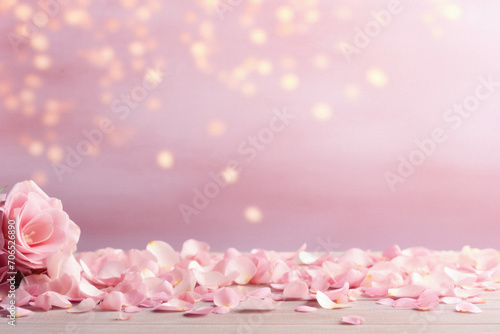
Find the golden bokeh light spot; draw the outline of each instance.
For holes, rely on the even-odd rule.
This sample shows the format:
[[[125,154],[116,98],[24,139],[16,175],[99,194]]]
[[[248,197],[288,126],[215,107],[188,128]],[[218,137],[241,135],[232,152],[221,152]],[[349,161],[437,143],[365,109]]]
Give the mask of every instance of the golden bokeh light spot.
[[[202,57],[206,55],[208,50],[207,51],[207,46],[202,42],[201,42],[197,41],[199,42],[194,42],[191,46],[191,53],[196,57]]]
[[[199,26],[199,34],[205,39],[212,39],[214,35],[214,28],[212,23],[208,21],[203,21]]]
[[[370,84],[376,87],[382,87],[386,85],[387,83],[387,77],[386,75],[381,69],[377,68],[373,68],[368,70],[367,75],[367,79]]]
[[[329,59],[328,58],[326,55],[321,53],[322,54],[316,54],[313,58],[313,64],[316,68],[323,69],[327,67],[329,63]]]
[[[153,97],[149,98],[148,98],[146,102],[146,108],[151,111],[156,112],[160,110],[161,108],[161,100],[157,98]]]
[[[458,20],[462,15],[462,10],[460,6],[454,3],[448,3],[450,4],[446,4],[443,8],[442,11],[445,17],[450,20]]]
[[[28,146],[28,153],[33,156],[37,157],[43,154],[44,150],[44,145],[41,141],[37,140],[34,140],[30,142]]]
[[[226,124],[224,121],[220,120],[211,120],[207,125],[207,132],[210,136],[217,137],[222,136],[226,131]]]
[[[18,109],[19,107],[19,100],[16,96],[12,95],[8,95],[4,100],[4,107],[7,109],[12,111]]]
[[[329,105],[325,103],[318,103],[313,106],[312,111],[313,116],[316,120],[321,121],[328,121],[332,116],[332,111]]]
[[[345,21],[350,20],[353,16],[352,8],[346,5],[342,5],[335,9],[335,16],[340,20]]]
[[[30,44],[33,49],[39,51],[47,51],[49,47],[49,40],[45,35],[41,34],[38,34],[36,35],[30,39]]]
[[[310,23],[316,23],[319,19],[320,15],[318,10],[312,9],[310,10],[308,10],[305,17],[306,21]]]
[[[47,110],[43,116],[42,121],[44,125],[48,126],[52,126],[57,125],[60,121],[61,118],[60,113],[54,110]]]
[[[24,81],[25,85],[32,88],[39,88],[41,85],[42,81],[40,77],[34,74],[30,73],[25,76]]]
[[[42,171],[35,171],[32,175],[31,179],[37,184],[40,186],[44,186],[46,185],[48,181],[48,177],[46,173]]]
[[[134,27],[134,34],[139,38],[144,38],[148,36],[149,34],[149,30],[146,26],[142,25],[141,25]]]
[[[120,28],[120,24],[118,20],[113,18],[109,18],[105,23],[105,28],[108,32],[113,33],[117,32]]]
[[[345,87],[343,92],[345,97],[352,100],[356,99],[359,95],[359,88],[357,85],[353,84],[347,84]]]
[[[251,15],[245,14],[239,18],[239,24],[243,27],[249,27],[254,23],[254,19]]]
[[[151,12],[149,8],[144,6],[142,7],[141,7],[136,10],[136,14],[139,19],[145,21],[149,20],[151,16]]]
[[[254,43],[259,45],[264,44],[267,40],[267,35],[265,31],[261,29],[253,29],[250,33],[250,40]]]
[[[135,71],[143,71],[146,66],[146,64],[143,58],[136,58],[138,59],[133,59],[131,62],[131,68]]]
[[[32,7],[26,4],[19,4],[19,5],[15,7],[14,12],[15,17],[20,20],[23,21],[27,21],[31,19],[33,14],[33,10]]]
[[[19,95],[20,99],[23,103],[30,103],[34,101],[35,97],[35,95],[33,91],[28,89],[23,89],[20,93]]]
[[[267,60],[262,60],[257,63],[257,72],[262,75],[264,76],[269,75],[272,71],[272,67],[273,69],[271,62]]]
[[[227,184],[233,184],[237,182],[239,178],[239,174],[238,171],[233,168],[229,167],[228,167],[222,171],[222,176],[224,180]]]
[[[114,97],[112,93],[110,92],[102,92],[100,96],[100,100],[102,104],[107,105],[111,104],[111,101],[112,103]]]
[[[122,4],[122,5],[124,8],[128,8],[130,9],[136,6],[137,4],[137,0],[121,0]]]
[[[422,21],[427,24],[433,23],[435,20],[436,19],[434,13],[431,11],[426,11],[422,13]]]
[[[46,70],[51,67],[52,62],[51,58],[47,55],[43,54],[38,54],[40,55],[36,55],[33,59],[33,66],[39,70]]]
[[[4,0],[0,2],[0,13],[9,11],[11,8],[12,7],[16,4],[17,0]]]
[[[8,83],[4,82],[0,82],[0,95],[5,95],[10,92],[10,87]]]
[[[255,94],[256,92],[256,86],[252,83],[247,83],[249,82],[245,83],[244,83],[241,88],[242,93],[247,96],[251,96]]]
[[[281,86],[286,90],[295,90],[297,87],[299,83],[299,79],[296,74],[288,73],[290,74],[285,74],[281,79]]]
[[[132,41],[128,46],[129,53],[135,56],[140,56],[144,54],[145,50],[144,44],[138,41]]]
[[[187,12],[186,12],[184,16],[184,21],[189,24],[194,23],[196,21],[197,17],[196,13],[191,11]]]
[[[294,12],[290,7],[286,6],[282,6],[277,9],[276,14],[277,19],[281,22],[289,22],[293,20],[294,16]]]
[[[173,167],[174,163],[174,157],[172,153],[169,151],[163,150],[158,153],[156,158],[158,166],[163,169],[170,169]]]
[[[441,39],[444,35],[444,29],[440,26],[436,26],[431,29],[431,35],[436,39]]]
[[[51,145],[47,150],[46,156],[49,161],[54,162],[61,162],[64,158],[64,152],[62,148],[58,145]]]
[[[188,32],[182,32],[179,36],[179,41],[183,44],[190,44],[192,41],[192,35]]]
[[[258,223],[262,221],[263,217],[262,211],[257,207],[255,206],[250,206],[244,209],[244,216],[246,220],[252,223]]]
[[[67,11],[65,11],[64,18],[67,24],[72,25],[82,25],[90,23],[90,19],[88,13],[85,11],[81,9],[71,9]]]
[[[34,104],[26,104],[28,105],[24,105],[22,109],[22,114],[29,117],[34,116],[36,112],[36,109]]]
[[[232,73],[232,77],[237,80],[241,80],[245,78],[247,74],[247,70],[243,67],[237,67],[230,73]]]

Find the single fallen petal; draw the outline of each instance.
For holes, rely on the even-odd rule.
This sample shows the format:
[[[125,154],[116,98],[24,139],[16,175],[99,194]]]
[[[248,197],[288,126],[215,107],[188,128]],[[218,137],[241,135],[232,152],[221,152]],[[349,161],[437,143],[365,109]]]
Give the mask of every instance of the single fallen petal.
[[[225,306],[229,308],[233,308],[237,306],[240,302],[240,297],[233,289],[225,287],[218,291],[214,297],[214,304],[217,306]]]
[[[486,299],[484,298],[474,297],[472,298],[466,300],[466,301],[473,304],[486,303]]]
[[[18,318],[22,317],[26,317],[32,314],[34,312],[32,311],[24,308],[18,307],[16,307],[16,312],[15,317]]]
[[[362,324],[364,322],[364,318],[357,316],[346,316],[341,318],[341,323],[345,324],[356,325]]]
[[[225,314],[229,312],[230,312],[230,308],[225,306],[217,306],[219,307],[214,307],[212,311],[215,314]]]
[[[228,276],[231,272],[236,272],[239,274],[234,281],[238,284],[247,284],[253,277],[257,273],[257,268],[253,261],[245,255],[242,255],[238,257],[230,260],[227,264],[225,270],[225,275]]]
[[[154,310],[157,311],[169,311],[182,312],[192,310],[194,305],[190,303],[177,299],[171,299],[170,301],[157,306]]]
[[[466,298],[473,297],[477,296],[483,293],[483,290],[479,289],[464,289],[457,287],[454,290],[456,297],[462,298]]]
[[[316,307],[312,307],[304,305],[303,305],[296,307],[295,311],[298,312],[308,313],[316,311],[317,309]]]
[[[130,320],[132,317],[132,315],[127,315],[124,313],[120,312],[120,313],[117,320],[124,321]]]
[[[386,287],[371,287],[367,289],[366,288],[365,295],[371,298],[375,298],[384,297],[388,295],[388,288]]]
[[[352,303],[336,303],[329,298],[326,294],[320,291],[318,291],[316,295],[316,298],[321,307],[327,309],[334,309],[341,308],[352,307]],[[346,295],[344,298],[347,299]]]
[[[390,298],[382,298],[384,299],[377,300],[376,303],[377,304],[388,306],[393,306],[395,301],[394,299]]]
[[[207,315],[211,313],[212,313],[213,309],[212,307],[208,307],[206,308],[202,308],[195,310],[190,310],[185,313],[185,315],[193,315],[200,316]]]
[[[96,304],[96,302],[91,298],[87,298],[83,300],[79,303],[79,304],[67,310],[68,313],[83,313],[88,312],[95,308]]]
[[[169,270],[173,268],[180,260],[179,254],[168,244],[162,241],[152,241],[147,245],[147,249],[158,259],[158,264],[163,268]]]
[[[283,295],[288,299],[302,299],[307,298],[309,294],[309,290],[308,286],[305,282],[301,281],[295,281],[290,283],[284,288]]]
[[[416,307],[416,299],[412,298],[400,298],[394,302],[393,307],[398,308],[412,308]]]
[[[423,311],[431,310],[436,309],[439,305],[439,298],[434,291],[429,290],[425,290],[419,297],[415,303],[417,309]]]
[[[456,311],[466,313],[479,313],[483,311],[480,308],[473,304],[468,302],[463,301],[455,305]]]

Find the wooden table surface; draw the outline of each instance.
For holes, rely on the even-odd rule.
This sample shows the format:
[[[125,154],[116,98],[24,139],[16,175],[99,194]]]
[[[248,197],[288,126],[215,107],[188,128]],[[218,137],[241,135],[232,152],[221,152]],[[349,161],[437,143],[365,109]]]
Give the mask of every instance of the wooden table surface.
[[[3,334],[5,329],[9,333],[49,333],[60,334],[115,333],[234,333],[241,334],[264,333],[373,333],[485,333],[500,333],[500,291],[486,292],[481,296],[487,298],[487,304],[477,304],[484,312],[477,314],[468,314],[456,312],[453,305],[441,304],[437,310],[423,312],[419,311],[393,308],[376,304],[376,299],[358,298],[353,308],[329,310],[319,308],[314,313],[299,313],[294,311],[295,307],[306,304],[319,307],[316,302],[292,301],[282,302],[278,309],[271,311],[242,311],[234,310],[227,314],[218,315],[214,314],[198,317],[169,312],[156,312],[146,309],[139,313],[133,314],[131,319],[126,321],[118,320],[119,312],[110,312],[96,311],[80,314],[70,314],[61,309],[44,312],[36,312],[27,318],[17,318],[16,328],[6,325],[0,326]],[[362,316],[366,321],[360,325],[340,325],[341,316]],[[212,303],[199,303],[208,306]]]

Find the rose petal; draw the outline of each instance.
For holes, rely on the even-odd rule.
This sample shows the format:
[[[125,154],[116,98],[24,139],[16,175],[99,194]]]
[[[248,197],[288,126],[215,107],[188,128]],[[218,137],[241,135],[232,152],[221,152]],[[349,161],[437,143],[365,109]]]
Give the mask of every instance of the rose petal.
[[[483,311],[480,308],[473,304],[468,302],[463,301],[455,305],[455,307],[456,311],[466,313],[479,313]]]
[[[290,283],[285,287],[285,288],[283,292],[284,297],[288,299],[303,299],[308,297],[309,295],[309,290],[308,286],[305,282],[301,281],[295,281]]]
[[[88,312],[95,308],[96,304],[94,300],[91,298],[87,298],[83,300],[79,303],[79,304],[67,310],[68,313],[83,313]]]
[[[295,308],[296,313],[297,312],[308,313],[316,311],[317,309],[316,307],[312,307],[304,305],[302,305]]]
[[[124,321],[130,320],[132,317],[132,315],[127,315],[124,313],[120,312],[117,320]]]
[[[345,324],[356,325],[362,324],[364,322],[364,318],[357,316],[346,316],[341,318],[341,323]]]
[[[416,299],[412,298],[400,298],[394,302],[393,307],[398,308],[415,308],[416,306]]]
[[[217,292],[214,297],[214,304],[217,306],[225,306],[229,308],[233,308],[237,306],[240,302],[240,297],[233,289],[229,288],[223,288]]]
[[[116,291],[111,291],[104,299],[101,303],[100,306],[101,310],[112,311],[120,311],[124,303],[124,296],[122,292]]]
[[[142,311],[142,309],[136,306],[128,306],[123,309],[123,311],[126,313],[137,313]]]
[[[389,298],[382,298],[384,299],[377,300],[376,303],[382,305],[389,306],[393,306],[395,301],[393,300],[395,299]]]
[[[34,306],[41,308],[46,311],[52,308],[52,306],[63,308],[69,308],[73,305],[68,301],[66,297],[63,296],[56,292],[48,291],[36,297],[34,302]]]

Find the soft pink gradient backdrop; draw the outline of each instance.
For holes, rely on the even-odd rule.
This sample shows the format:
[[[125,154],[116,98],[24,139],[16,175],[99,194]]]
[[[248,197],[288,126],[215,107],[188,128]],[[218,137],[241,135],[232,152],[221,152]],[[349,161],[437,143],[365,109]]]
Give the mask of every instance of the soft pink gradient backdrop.
[[[7,37],[12,32],[22,33],[24,22],[40,9],[37,1],[1,1],[0,15],[0,186],[34,178],[48,194],[62,199],[67,212],[82,229],[80,251],[105,247],[142,248],[151,240],[162,239],[179,249],[184,239],[193,238],[209,242],[216,251],[232,246],[245,251],[257,247],[291,251],[306,241],[312,250],[339,250],[351,247],[381,249],[392,243],[455,250],[467,244],[477,247],[499,247],[500,187],[500,87],[455,131],[442,119],[447,110],[473,93],[480,76],[500,79],[500,3],[489,1],[404,1],[402,11],[348,63],[339,48],[340,41],[352,42],[357,29],[373,19],[370,12],[386,9],[389,1],[290,1],[243,1],[220,18],[214,10],[215,1],[71,1],[59,7],[53,17],[14,52]],[[416,147],[414,141],[429,138],[434,127],[444,127],[449,139],[392,193],[383,174],[397,168],[399,155],[408,156]],[[191,203],[194,188],[201,188],[233,158],[243,163],[237,181],[226,188],[186,225],[177,206]],[[66,146],[74,148],[85,138],[81,131],[93,129],[105,117],[117,126],[81,165],[58,180],[51,164],[64,158]],[[249,164],[238,151],[238,145],[267,126],[274,109],[285,108],[298,116]],[[122,121],[112,109],[113,100],[132,91],[152,69],[164,73],[161,83]],[[258,207],[263,217],[258,223],[249,222],[244,213],[248,206]],[[325,105],[323,118],[315,116],[314,105]],[[163,168],[157,161],[158,153],[166,151]],[[369,73],[375,73],[375,81],[369,81]]]

